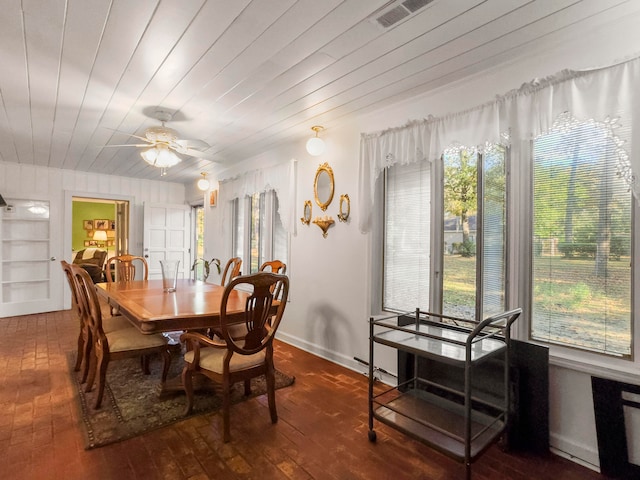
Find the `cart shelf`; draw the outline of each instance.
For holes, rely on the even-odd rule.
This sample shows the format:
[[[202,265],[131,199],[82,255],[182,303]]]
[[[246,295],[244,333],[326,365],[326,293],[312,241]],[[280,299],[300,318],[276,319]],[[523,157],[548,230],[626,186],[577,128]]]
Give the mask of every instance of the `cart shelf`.
[[[522,311],[517,309],[496,315],[479,322],[425,312],[418,310],[410,314],[416,319],[412,325],[400,325],[397,315],[381,318],[370,317],[369,400],[369,440],[375,441],[374,419],[398,430],[465,464],[467,479],[471,476],[471,463],[490,445],[498,439],[508,424],[509,388],[509,359],[510,327]],[[464,368],[464,383],[457,388],[416,376],[400,385],[374,395],[374,343],[415,354],[417,371],[417,357],[425,357],[436,361]],[[474,395],[471,379],[475,368],[485,360],[499,355],[504,356],[504,395],[489,402]]]

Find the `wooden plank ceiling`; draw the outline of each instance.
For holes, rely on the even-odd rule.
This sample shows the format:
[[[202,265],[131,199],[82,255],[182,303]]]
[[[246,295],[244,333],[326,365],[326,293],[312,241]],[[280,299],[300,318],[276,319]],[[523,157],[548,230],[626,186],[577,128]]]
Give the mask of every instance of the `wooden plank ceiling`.
[[[583,31],[640,11],[640,2],[617,0],[403,0],[298,0],[3,0],[0,21],[2,64],[0,71],[0,159],[4,161],[160,180],[160,170],[141,161],[139,146],[102,148],[106,145],[140,144],[147,128],[161,125],[155,114],[159,109],[173,115],[166,125],[178,131],[179,138],[206,141],[205,158],[183,156],[184,161],[168,170],[165,180],[190,183],[203,171],[212,172],[241,161],[281,143],[305,139],[312,134],[310,127],[319,123],[328,129],[360,114],[490,68]],[[384,29],[379,23],[400,20]]]

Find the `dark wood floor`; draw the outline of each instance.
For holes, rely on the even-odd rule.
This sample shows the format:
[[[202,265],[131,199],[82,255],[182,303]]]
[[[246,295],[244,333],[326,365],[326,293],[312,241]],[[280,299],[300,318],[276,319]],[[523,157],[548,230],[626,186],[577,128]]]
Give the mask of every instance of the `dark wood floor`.
[[[232,441],[226,445],[221,442],[219,413],[196,417],[130,440],[89,451],[84,451],[81,428],[64,353],[73,350],[78,329],[70,311],[0,319],[0,478],[31,479],[337,479],[464,479],[464,468],[459,464],[385,426],[376,424],[378,443],[371,444],[367,438],[367,382],[364,376],[282,343],[277,344],[277,367],[283,371],[296,376],[295,385],[277,392],[279,423],[271,425],[264,395],[242,403],[232,408]],[[571,462],[551,455],[547,458],[503,452],[495,445],[473,465],[473,479],[516,479],[583,480],[606,478]]]

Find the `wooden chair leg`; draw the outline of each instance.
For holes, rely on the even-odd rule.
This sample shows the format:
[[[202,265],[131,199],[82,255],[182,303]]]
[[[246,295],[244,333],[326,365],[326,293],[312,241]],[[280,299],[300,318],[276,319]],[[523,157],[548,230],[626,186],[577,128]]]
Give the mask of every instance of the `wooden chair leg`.
[[[163,360],[162,382],[163,386],[166,381],[168,374],[170,366],[171,360],[171,354],[168,348],[167,350],[163,350],[162,354]]]
[[[92,343],[92,338],[90,333],[84,332],[83,337],[83,351],[82,355],[81,376],[81,383],[86,382],[91,368],[92,367],[91,363],[93,354]]]
[[[150,369],[149,365],[150,365],[149,355],[142,355],[140,358],[141,366],[142,370],[145,375],[150,375]]]
[[[191,413],[193,406],[193,391],[192,376],[192,372],[187,363],[183,369],[181,377],[186,396],[187,404],[183,415],[187,415]]]
[[[88,376],[86,381],[85,392],[89,392],[92,390],[95,379],[97,364],[96,352],[94,348],[89,355]]]
[[[84,358],[83,354],[84,350],[84,344],[83,333],[81,329],[80,331],[77,342],[77,355],[76,362],[74,367],[74,371],[79,372]]]
[[[109,360],[101,351],[97,358],[97,367],[96,369],[98,377],[98,390],[96,400],[94,405],[94,409],[98,409],[100,408],[103,397],[106,380],[106,374]]]

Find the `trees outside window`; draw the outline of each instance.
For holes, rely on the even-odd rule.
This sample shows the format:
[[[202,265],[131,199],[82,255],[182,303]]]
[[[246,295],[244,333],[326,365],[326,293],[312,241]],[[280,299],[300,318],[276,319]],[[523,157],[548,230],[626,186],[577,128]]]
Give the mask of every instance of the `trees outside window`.
[[[531,337],[535,340],[571,346],[618,356],[631,356],[631,217],[632,213],[631,194],[617,170],[620,151],[613,132],[606,124],[593,121],[580,122],[565,113],[551,131],[535,140],[533,148],[533,265]]]
[[[427,162],[389,167],[386,174],[385,192],[385,217],[383,309],[395,311],[407,311],[417,308],[470,319],[487,316],[505,307],[506,191],[505,169],[507,152],[503,147],[487,147],[483,153],[468,148],[451,148],[444,154],[439,165],[433,165]],[[434,185],[432,167],[442,170],[442,183]]]

